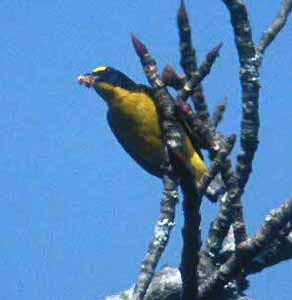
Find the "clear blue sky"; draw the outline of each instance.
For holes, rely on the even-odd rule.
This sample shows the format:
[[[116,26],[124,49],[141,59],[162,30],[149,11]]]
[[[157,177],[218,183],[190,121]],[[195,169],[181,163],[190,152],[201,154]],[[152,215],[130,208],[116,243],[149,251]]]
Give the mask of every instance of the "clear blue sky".
[[[141,260],[145,253],[159,209],[161,186],[159,180],[147,174],[130,159],[113,137],[106,123],[104,103],[91,91],[76,84],[76,76],[91,70],[98,65],[111,65],[125,72],[138,82],[145,82],[141,68],[130,43],[129,34],[134,31],[147,45],[159,62],[160,69],[169,62],[179,69],[178,43],[175,15],[180,1],[135,0],[80,1],[58,0],[29,0],[25,1],[1,0],[0,5],[0,62],[1,68],[0,93],[1,104],[0,117],[0,197],[1,201],[0,232],[1,257],[0,262],[1,300],[96,300],[129,287],[135,280]],[[292,107],[291,101],[292,33],[291,22],[267,52],[262,71],[260,144],[248,190],[244,196],[245,212],[249,233],[255,232],[271,209],[280,205],[292,192],[291,153],[292,146],[291,137]],[[238,65],[228,13],[221,1],[188,1],[188,5],[199,57],[203,58],[206,52],[220,41],[225,43],[211,76],[205,82],[206,95],[211,109],[226,95],[230,101],[221,129],[226,133],[238,132],[240,116]],[[249,294],[257,299],[291,299],[291,262],[286,262],[253,278]],[[279,8],[279,0],[249,1],[248,5],[256,42]],[[181,237],[181,205],[177,210],[177,225],[161,264],[179,265]],[[205,203],[203,208],[204,232],[216,211],[216,206]]]

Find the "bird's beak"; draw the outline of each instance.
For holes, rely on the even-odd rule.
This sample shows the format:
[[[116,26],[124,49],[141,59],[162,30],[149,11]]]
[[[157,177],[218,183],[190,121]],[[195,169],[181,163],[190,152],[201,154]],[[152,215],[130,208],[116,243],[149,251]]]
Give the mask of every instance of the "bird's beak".
[[[98,77],[89,73],[77,77],[78,82],[80,85],[84,84],[87,88],[94,87],[98,84],[97,83]]]

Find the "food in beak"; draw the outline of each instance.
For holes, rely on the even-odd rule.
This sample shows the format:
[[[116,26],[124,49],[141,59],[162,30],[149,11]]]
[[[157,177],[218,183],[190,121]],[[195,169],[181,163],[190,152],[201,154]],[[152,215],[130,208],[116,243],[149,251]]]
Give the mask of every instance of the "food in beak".
[[[77,79],[80,85],[84,84],[87,88],[89,88],[93,86],[95,81],[94,80],[94,79],[88,76],[81,76],[83,75],[79,76],[78,77]]]

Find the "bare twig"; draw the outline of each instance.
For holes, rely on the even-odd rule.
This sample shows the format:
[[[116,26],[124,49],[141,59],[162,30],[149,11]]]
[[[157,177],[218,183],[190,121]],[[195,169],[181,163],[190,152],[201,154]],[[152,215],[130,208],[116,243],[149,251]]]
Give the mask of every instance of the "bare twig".
[[[212,121],[215,128],[217,128],[219,124],[223,118],[224,113],[226,109],[227,103],[227,98],[225,97],[223,101],[217,106],[214,113],[212,117]]]
[[[190,78],[195,71],[197,71],[198,66],[197,62],[196,53],[195,47],[193,45],[191,35],[191,29],[190,25],[187,11],[185,5],[184,0],[182,0],[181,5],[178,11],[177,19],[179,32],[179,39],[180,39],[179,43],[180,47],[181,59],[180,63],[188,79]],[[193,92],[192,97],[193,102],[200,119],[204,122],[208,122],[210,116],[207,104],[204,96],[203,89],[200,83]]]
[[[264,33],[260,40],[259,45],[257,49],[257,52],[262,56],[267,47],[272,43],[275,38],[285,25],[289,15],[291,13],[292,7],[292,0],[284,0],[281,7],[279,12],[276,18],[271,25]]]
[[[187,99],[193,92],[201,81],[208,75],[210,71],[212,66],[219,54],[219,51],[222,46],[222,42],[220,44],[211,50],[207,55],[205,61],[201,65],[199,69],[193,72],[189,80],[185,82],[182,89],[180,89],[177,98],[177,102],[183,117],[191,129],[189,133],[192,138],[193,136],[193,143],[196,147],[209,149],[210,151],[214,151],[213,136],[213,128],[210,124],[209,120],[202,121],[199,115],[199,113],[195,114],[189,105],[184,103]]]
[[[220,44],[212,49],[207,55],[205,60],[201,65],[198,70],[194,71],[191,75],[189,80],[185,83],[183,87],[180,91],[178,97],[180,99],[184,101],[186,101],[188,97],[192,94],[195,89],[206,76],[210,73],[212,65],[213,65],[216,59],[219,55],[219,51],[221,48],[223,44],[221,42]]]

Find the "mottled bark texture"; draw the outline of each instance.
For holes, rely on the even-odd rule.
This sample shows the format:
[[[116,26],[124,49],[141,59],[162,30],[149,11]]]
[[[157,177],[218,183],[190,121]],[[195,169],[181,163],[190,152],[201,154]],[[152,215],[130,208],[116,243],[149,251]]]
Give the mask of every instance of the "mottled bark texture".
[[[191,34],[191,28],[188,15],[184,1],[181,1],[181,5],[178,12],[177,17],[177,21],[179,33],[179,45],[181,57],[180,63],[188,79],[197,71],[198,67],[197,59],[196,55],[196,51],[193,45]],[[202,85],[200,84],[192,91],[192,100],[193,102],[199,117],[203,122],[208,122],[209,116],[210,116],[205,98],[203,91]]]

